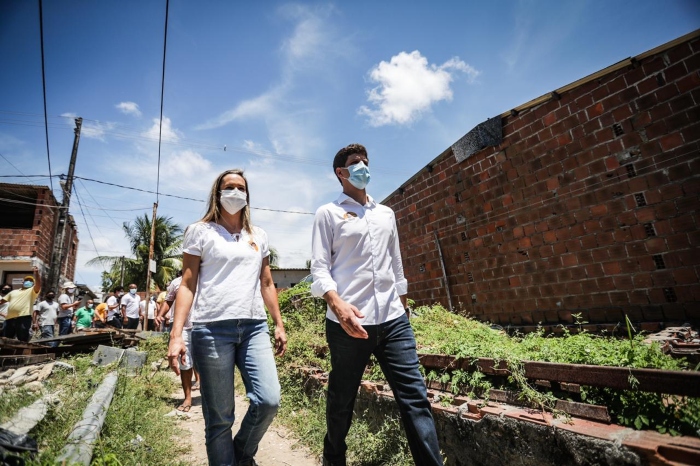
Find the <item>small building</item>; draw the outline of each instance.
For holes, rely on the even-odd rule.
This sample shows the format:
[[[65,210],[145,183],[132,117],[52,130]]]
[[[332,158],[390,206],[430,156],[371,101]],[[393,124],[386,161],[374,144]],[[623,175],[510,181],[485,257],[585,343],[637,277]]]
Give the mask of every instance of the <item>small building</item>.
[[[485,321],[531,330],[540,323],[551,327],[587,321],[592,329],[613,328],[627,317],[647,330],[661,322],[700,322],[700,67],[700,30],[618,63],[487,120],[445,150],[383,201],[396,212],[405,273],[409,283],[409,296],[419,304],[441,303],[453,310]]]
[[[303,280],[310,275],[310,269],[306,268],[278,268],[276,269],[271,269],[273,281],[276,289],[283,289],[290,288],[301,282]],[[308,282],[311,279],[307,279]]]
[[[59,205],[49,187],[45,186],[0,183],[0,284],[10,284],[15,288],[20,288],[24,277],[32,272],[33,266],[38,266],[43,281],[48,279],[55,239]],[[60,282],[74,281],[78,244],[77,228],[72,215],[67,217],[69,223],[64,241],[65,259],[60,275]]]

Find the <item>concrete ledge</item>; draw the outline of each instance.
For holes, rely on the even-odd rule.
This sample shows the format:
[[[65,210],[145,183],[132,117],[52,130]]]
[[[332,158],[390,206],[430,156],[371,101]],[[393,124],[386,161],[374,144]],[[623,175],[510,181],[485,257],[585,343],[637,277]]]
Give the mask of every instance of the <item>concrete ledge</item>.
[[[504,403],[492,402],[460,396],[454,398],[450,404],[445,403],[450,399],[447,393],[428,389],[441,447],[447,459],[446,466],[481,465],[485,466],[515,464],[527,466],[562,465],[700,465],[700,438],[663,435],[653,431],[638,431],[617,425],[574,417],[567,419],[554,417],[549,413]],[[388,415],[399,416],[391,389],[386,384],[363,381],[359,390],[355,410],[372,423],[381,424]],[[306,390],[322,388],[327,381],[327,374],[311,368],[298,368],[306,379]]]

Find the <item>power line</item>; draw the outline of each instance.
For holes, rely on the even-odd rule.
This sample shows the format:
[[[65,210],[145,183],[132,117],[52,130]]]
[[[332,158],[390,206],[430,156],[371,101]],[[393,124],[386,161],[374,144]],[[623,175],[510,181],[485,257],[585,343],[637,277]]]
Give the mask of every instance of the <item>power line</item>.
[[[82,207],[82,203],[78,194],[77,190],[75,190],[76,199],[80,208],[81,213],[83,217],[84,222],[90,238],[94,248],[95,252],[98,256],[101,256],[97,248],[93,237]],[[104,272],[105,271],[106,271],[105,267],[101,263]]]
[[[44,46],[43,23],[43,0],[39,0],[39,8],[40,30],[41,54],[42,84],[43,92],[44,124],[45,122],[45,134],[47,153],[49,176],[51,190],[53,193],[53,186],[51,172],[51,166],[49,142],[47,105],[46,92]]]
[[[152,194],[157,194],[156,192],[117,184],[84,177],[75,176],[74,178],[121,188]],[[254,207],[250,209],[282,213],[287,213],[309,215],[316,215],[312,212],[294,211]],[[204,203],[204,200],[169,194],[161,193],[159,194],[163,196]]]
[[[165,24],[164,31],[164,45],[162,67],[161,95],[160,108],[159,136],[158,143],[158,152],[157,175],[156,198],[156,204],[158,203],[159,197],[159,180],[160,176],[161,154],[162,132],[163,113],[164,95],[164,84],[166,60],[167,37],[168,23],[169,0],[166,0]]]

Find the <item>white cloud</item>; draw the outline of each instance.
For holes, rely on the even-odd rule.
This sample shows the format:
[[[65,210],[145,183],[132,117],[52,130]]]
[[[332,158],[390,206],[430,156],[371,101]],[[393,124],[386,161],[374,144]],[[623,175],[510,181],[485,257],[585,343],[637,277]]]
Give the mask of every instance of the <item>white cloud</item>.
[[[167,142],[177,142],[181,137],[181,133],[177,130],[172,128],[171,120],[167,117],[163,117],[162,126],[162,132],[161,134],[160,122],[158,118],[153,118],[153,125],[146,131],[140,134],[142,136],[157,141],[160,133],[162,136],[162,141]]]
[[[142,114],[137,103],[128,101],[126,102],[122,102],[114,106],[123,113],[129,115],[133,115],[139,118]]]
[[[62,117],[73,119],[77,118],[78,116],[77,114],[70,112],[66,112],[59,115]]]
[[[278,88],[254,98],[241,102],[232,109],[227,111],[216,117],[211,119],[194,129],[201,130],[218,128],[237,120],[241,120],[247,118],[253,118],[262,117],[274,109],[274,104],[280,93]]]
[[[106,132],[110,131],[115,128],[115,123],[109,122],[103,123],[99,121],[85,121],[84,119],[81,129],[81,137],[83,137],[100,140],[100,141],[105,142],[106,141],[105,136]]]
[[[408,124],[419,118],[421,114],[429,110],[433,103],[445,100],[451,100],[453,93],[450,85],[454,79],[456,73],[465,73],[469,82],[473,82],[479,74],[477,70],[455,56],[441,65],[429,64],[427,58],[423,57],[418,50],[410,53],[402,52],[392,57],[390,62],[382,61],[370,71],[369,80],[379,84],[368,92],[368,102],[375,107],[361,106],[358,113],[369,117],[369,123],[374,127],[390,124]]]

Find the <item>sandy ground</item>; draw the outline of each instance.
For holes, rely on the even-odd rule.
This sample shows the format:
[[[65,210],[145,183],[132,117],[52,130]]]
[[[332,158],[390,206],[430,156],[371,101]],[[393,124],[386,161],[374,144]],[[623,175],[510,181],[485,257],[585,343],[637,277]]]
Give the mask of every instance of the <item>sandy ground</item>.
[[[274,422],[261,441],[258,452],[255,459],[259,466],[320,466],[320,461],[316,458],[312,457],[308,450],[301,446],[287,429]],[[190,443],[192,450],[180,460],[186,463],[196,466],[207,465],[207,459],[204,434],[204,420],[202,414],[201,398],[198,390],[193,395],[193,404],[188,416],[178,416],[180,426],[190,433],[185,440]],[[238,429],[248,406],[247,402],[243,396],[236,395],[236,420],[233,427],[234,436]],[[181,390],[173,394],[174,404],[179,404],[183,398]]]

